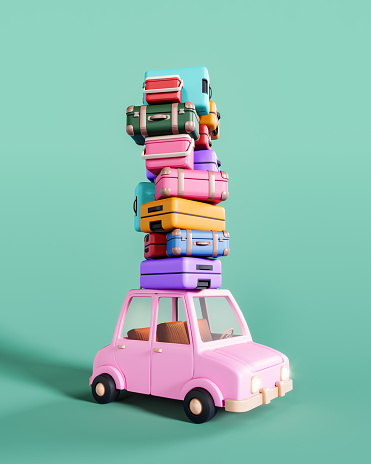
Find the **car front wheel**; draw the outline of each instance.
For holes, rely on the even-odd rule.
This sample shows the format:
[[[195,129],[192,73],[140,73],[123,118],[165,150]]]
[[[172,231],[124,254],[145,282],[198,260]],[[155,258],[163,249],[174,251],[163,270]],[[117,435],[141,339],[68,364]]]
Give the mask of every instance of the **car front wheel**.
[[[198,424],[206,422],[212,419],[215,415],[217,411],[212,397],[209,392],[201,388],[195,388],[189,392],[185,397],[184,402],[184,410],[188,418],[193,422]]]
[[[93,382],[92,387],[92,393],[94,398],[98,403],[103,404],[109,403],[116,400],[118,398],[119,392],[116,388],[115,382],[111,376],[107,374],[103,374],[96,377]]]

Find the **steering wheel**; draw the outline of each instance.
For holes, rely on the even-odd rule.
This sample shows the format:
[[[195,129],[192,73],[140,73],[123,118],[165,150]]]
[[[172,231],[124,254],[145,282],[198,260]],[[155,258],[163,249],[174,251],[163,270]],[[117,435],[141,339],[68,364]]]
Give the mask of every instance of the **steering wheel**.
[[[232,337],[234,333],[234,329],[232,328],[230,328],[228,329],[222,333],[219,339],[224,339]]]

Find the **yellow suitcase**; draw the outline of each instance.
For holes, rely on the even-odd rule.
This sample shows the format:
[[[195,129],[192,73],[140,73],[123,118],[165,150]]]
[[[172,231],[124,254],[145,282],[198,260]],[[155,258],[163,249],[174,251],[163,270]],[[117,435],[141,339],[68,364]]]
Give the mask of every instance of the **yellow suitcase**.
[[[217,110],[217,109],[216,105],[214,101],[210,100],[210,111],[208,115],[204,115],[200,116],[200,119],[199,124],[203,124],[207,126],[212,140],[215,140],[219,138],[220,128],[220,121],[219,123],[220,118],[220,114]]]
[[[169,198],[142,204],[140,214],[140,230],[147,233],[153,232],[168,233],[174,229],[209,230],[221,231],[225,230],[225,211],[223,207],[186,199],[175,197]]]

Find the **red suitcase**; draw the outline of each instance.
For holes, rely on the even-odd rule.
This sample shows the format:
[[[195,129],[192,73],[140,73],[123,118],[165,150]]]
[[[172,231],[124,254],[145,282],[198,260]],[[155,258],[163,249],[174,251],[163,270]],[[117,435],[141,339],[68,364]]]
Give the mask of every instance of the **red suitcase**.
[[[199,125],[199,131],[200,135],[199,138],[195,143],[195,150],[210,150],[212,145],[211,138],[207,125]]]
[[[155,180],[155,201],[171,197],[176,197],[214,204],[218,204],[228,198],[228,174],[223,171],[219,172],[183,169],[167,168],[163,168]]]
[[[183,82],[178,75],[169,75],[167,76],[148,77],[143,85],[143,104],[144,102],[145,98],[148,104],[177,103],[182,103],[182,92]]]
[[[167,245],[167,235],[159,233],[149,233],[144,238],[144,255],[145,259],[150,259],[163,258],[167,257],[166,249]]]

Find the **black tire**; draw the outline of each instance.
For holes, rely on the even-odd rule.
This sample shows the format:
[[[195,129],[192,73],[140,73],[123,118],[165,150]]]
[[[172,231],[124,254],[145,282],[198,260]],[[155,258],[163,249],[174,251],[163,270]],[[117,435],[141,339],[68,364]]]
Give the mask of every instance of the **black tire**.
[[[209,392],[204,389],[200,388],[195,388],[186,395],[184,399],[184,409],[185,413],[189,419],[193,422],[198,424],[206,422],[212,419],[215,415],[217,411],[212,397]],[[191,400],[195,400],[195,406],[201,408],[200,412],[196,414],[194,412],[195,408],[192,407]]]
[[[103,374],[96,377],[93,382],[92,387],[92,393],[94,398],[98,403],[103,404],[109,403],[114,401],[118,398],[119,392],[116,388],[115,382],[111,376],[107,374]]]

